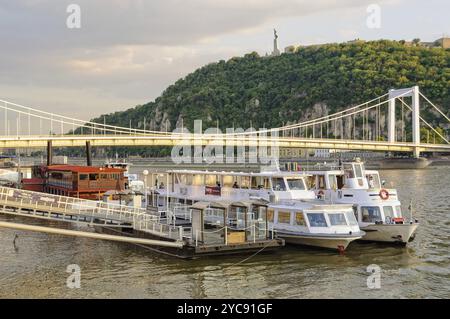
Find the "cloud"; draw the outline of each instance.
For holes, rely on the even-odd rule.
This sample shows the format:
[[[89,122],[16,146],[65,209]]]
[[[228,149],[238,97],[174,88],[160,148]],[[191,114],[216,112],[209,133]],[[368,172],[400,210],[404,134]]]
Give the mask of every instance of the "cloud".
[[[270,29],[283,19],[299,17],[333,11],[364,7],[374,0],[282,0],[159,0],[146,1],[141,0],[16,0],[0,2],[0,42],[2,46],[0,53],[0,97],[8,97],[18,102],[33,105],[42,105],[49,110],[75,109],[84,118],[146,102],[156,97],[171,83],[204,64],[244,53],[257,48],[247,41],[263,29]],[[72,3],[80,4],[81,10],[81,29],[70,29],[66,28],[67,6]],[[270,44],[271,31],[267,35]],[[223,40],[232,37],[233,41]]]
[[[42,1],[21,0],[0,4],[0,40],[13,48],[32,48],[36,50],[51,48],[98,47],[121,45],[188,45],[229,33],[255,28],[269,21],[283,17],[302,16],[338,8],[362,6],[372,1],[366,0],[316,0],[312,2],[308,0],[285,0],[281,2],[273,0],[213,0],[175,0],[153,1],[112,0],[80,0],[74,1],[81,6],[82,29],[67,29],[66,24],[67,14],[66,7],[75,0]]]

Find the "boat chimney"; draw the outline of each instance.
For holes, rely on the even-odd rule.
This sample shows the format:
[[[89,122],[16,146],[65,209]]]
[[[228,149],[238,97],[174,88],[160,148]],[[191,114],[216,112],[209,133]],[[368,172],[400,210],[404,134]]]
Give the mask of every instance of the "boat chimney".
[[[87,166],[92,166],[91,148],[91,146],[90,141],[86,141],[86,154]]]

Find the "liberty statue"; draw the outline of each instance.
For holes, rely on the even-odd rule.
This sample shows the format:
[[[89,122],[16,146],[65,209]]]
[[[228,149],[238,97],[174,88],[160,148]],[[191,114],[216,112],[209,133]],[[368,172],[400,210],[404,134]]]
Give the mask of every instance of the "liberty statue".
[[[274,46],[273,51],[271,55],[272,56],[279,56],[280,54],[280,50],[279,52],[277,41],[278,37],[276,29],[274,29]]]

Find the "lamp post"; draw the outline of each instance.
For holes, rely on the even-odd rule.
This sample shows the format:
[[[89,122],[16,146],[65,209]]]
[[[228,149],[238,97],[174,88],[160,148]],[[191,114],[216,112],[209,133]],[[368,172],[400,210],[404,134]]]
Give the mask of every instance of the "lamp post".
[[[149,173],[148,169],[143,171],[144,179],[144,188],[145,204],[145,205],[146,210],[148,205],[147,188],[147,177]]]

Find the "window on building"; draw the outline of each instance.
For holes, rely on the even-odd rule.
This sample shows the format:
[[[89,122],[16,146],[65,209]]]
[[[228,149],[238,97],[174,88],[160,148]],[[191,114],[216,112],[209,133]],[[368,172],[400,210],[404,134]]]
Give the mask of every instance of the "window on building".
[[[361,207],[362,219],[363,222],[371,222],[382,221],[381,215],[380,208],[376,206],[367,206],[365,207]]]
[[[290,212],[286,212],[278,211],[278,218],[277,222],[280,224],[290,224],[290,220],[291,214]]]
[[[307,215],[309,223],[311,227],[327,227],[327,225],[325,217],[323,213],[308,213]]]

